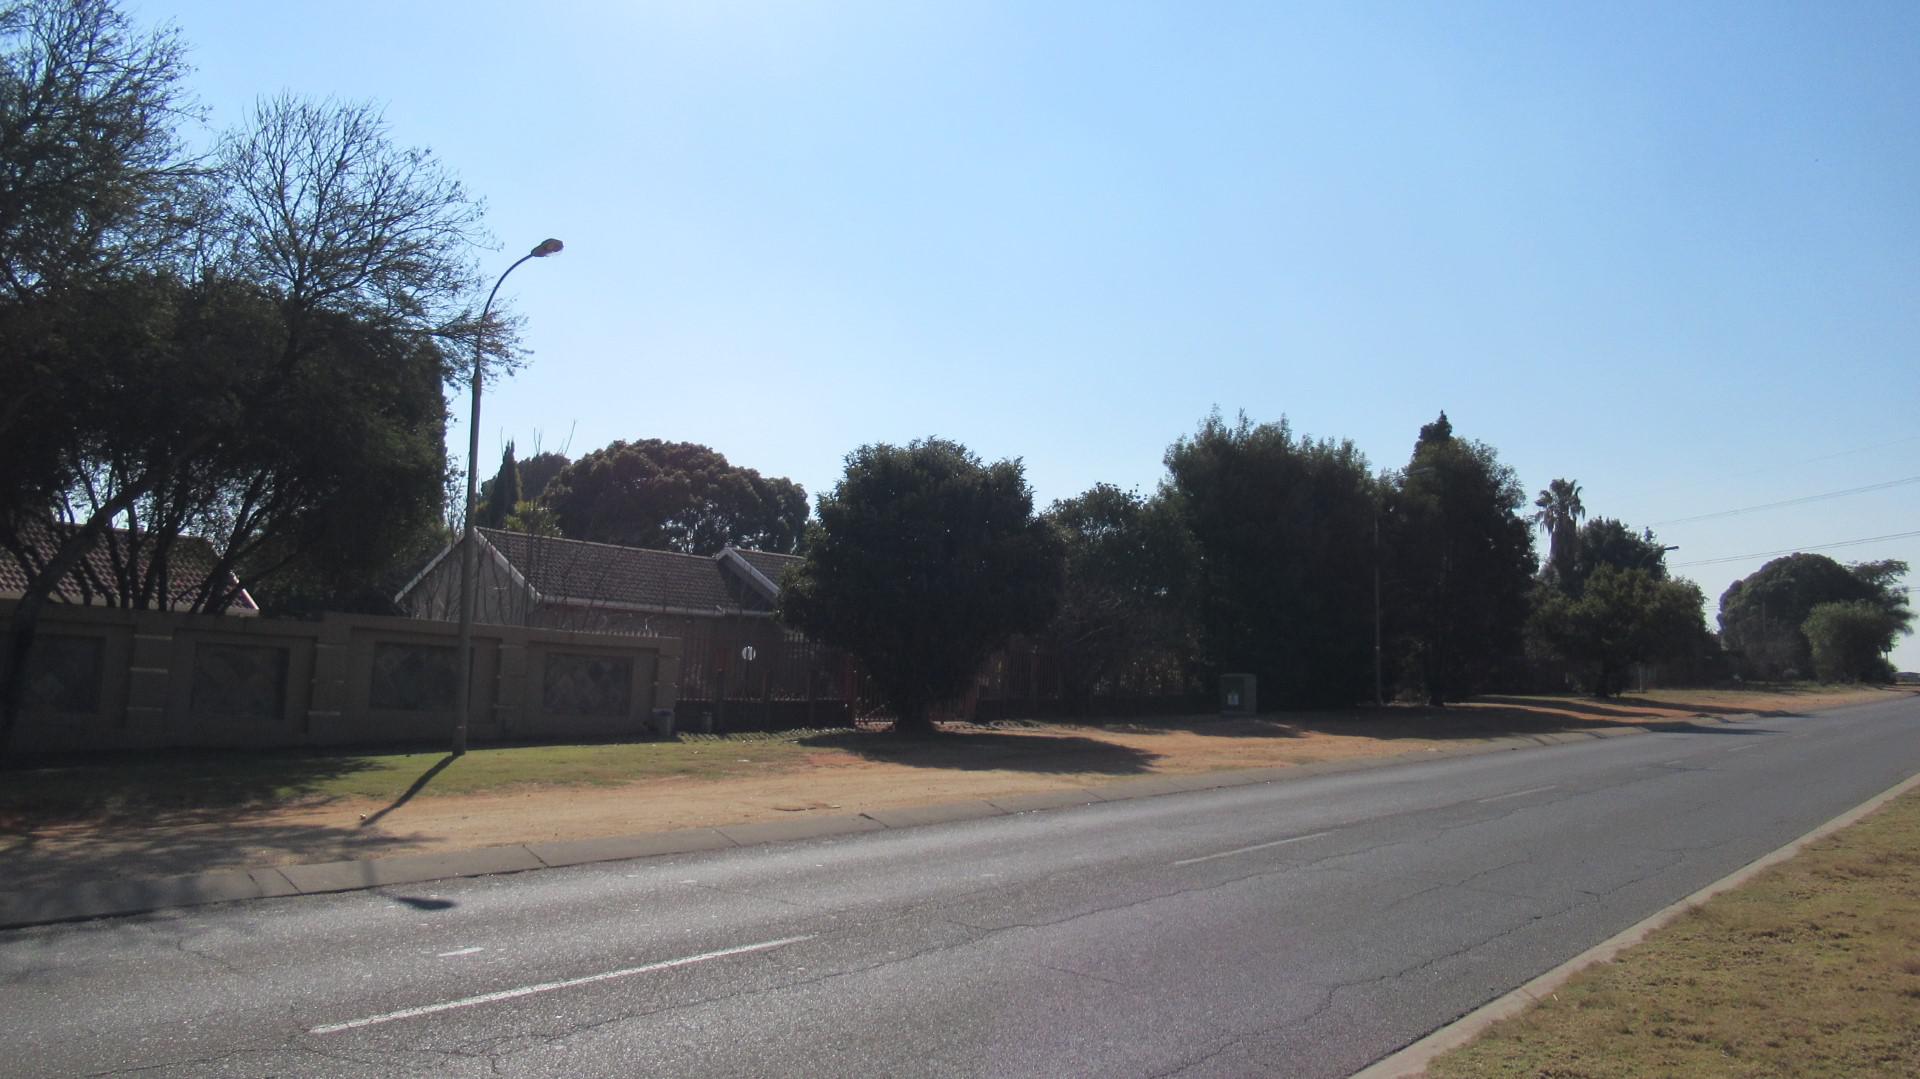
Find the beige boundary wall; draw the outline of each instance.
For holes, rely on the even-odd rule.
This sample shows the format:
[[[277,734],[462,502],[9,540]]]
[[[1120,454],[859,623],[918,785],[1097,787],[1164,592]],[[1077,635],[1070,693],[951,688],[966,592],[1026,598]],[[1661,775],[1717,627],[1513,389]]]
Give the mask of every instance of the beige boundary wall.
[[[451,738],[458,655],[455,624],[403,618],[328,614],[318,621],[251,619],[57,605],[43,615],[25,673],[24,701],[12,748],[23,752],[113,750],[173,747],[277,747],[438,744]],[[656,711],[674,708],[682,653],[679,639],[607,635],[523,627],[476,625],[473,742],[580,737],[615,738],[645,734]],[[9,615],[13,603],[0,601],[0,620]]]

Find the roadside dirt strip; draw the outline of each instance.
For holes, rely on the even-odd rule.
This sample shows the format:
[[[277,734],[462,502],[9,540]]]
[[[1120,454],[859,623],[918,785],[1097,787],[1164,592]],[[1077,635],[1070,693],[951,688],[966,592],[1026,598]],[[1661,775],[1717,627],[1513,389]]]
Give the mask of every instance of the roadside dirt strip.
[[[1488,754],[1649,732],[1646,726],[1614,726],[1598,729],[1512,736],[1385,756],[1359,757],[1293,766],[1124,779],[1110,783],[934,805],[906,806],[847,815],[819,816],[601,838],[502,845],[444,852],[299,865],[229,869],[152,879],[118,879],[0,892],[0,929],[125,915],[212,903],[346,891],[464,877],[481,876],[917,826],[1340,773],[1453,756]],[[1753,717],[1699,718],[1692,724],[1719,725]]]
[[[1355,1074],[1351,1079],[1416,1079],[1426,1074],[1427,1067],[1438,1056],[1467,1044],[1497,1022],[1518,1015],[1547,997],[1584,969],[1610,961],[1688,911],[1742,885],[1764,871],[1796,856],[1804,847],[1852,825],[1894,799],[1920,788],[1920,775],[1915,775],[1727,876],[1682,899],[1560,965]]]

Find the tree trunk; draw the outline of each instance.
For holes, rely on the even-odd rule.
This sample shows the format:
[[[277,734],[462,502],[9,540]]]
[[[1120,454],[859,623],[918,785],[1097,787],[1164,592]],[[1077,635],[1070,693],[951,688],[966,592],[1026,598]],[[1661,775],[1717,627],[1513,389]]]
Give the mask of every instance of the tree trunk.
[[[899,706],[893,729],[895,734],[913,738],[927,738],[935,735],[937,730],[931,719],[928,707],[922,703]]]
[[[1615,692],[1612,664],[1602,660],[1596,677],[1595,696],[1601,699],[1611,698]]]
[[[36,600],[30,594],[18,601],[10,617],[6,632],[4,649],[0,649],[0,761],[10,757],[13,733],[24,696],[24,669],[28,652],[31,648],[39,611],[45,601],[44,596]]]

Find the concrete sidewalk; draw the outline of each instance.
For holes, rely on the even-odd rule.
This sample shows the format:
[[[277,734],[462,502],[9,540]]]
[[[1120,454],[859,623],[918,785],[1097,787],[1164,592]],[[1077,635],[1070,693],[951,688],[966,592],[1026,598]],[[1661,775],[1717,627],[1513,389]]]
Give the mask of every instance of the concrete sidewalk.
[[[1183,776],[1148,776],[1093,786],[952,803],[902,807],[857,814],[759,822],[606,838],[497,846],[458,851],[300,865],[222,870],[153,879],[112,879],[33,889],[0,891],[0,929],[137,914],[214,903],[328,893],[828,837],[1287,780],[1390,766],[1440,757],[1485,754],[1645,733],[1660,727],[1618,726],[1602,729],[1504,737],[1483,742],[1386,756]],[[1684,722],[1692,726],[1715,726],[1755,718],[1750,715],[1725,718],[1698,716]]]

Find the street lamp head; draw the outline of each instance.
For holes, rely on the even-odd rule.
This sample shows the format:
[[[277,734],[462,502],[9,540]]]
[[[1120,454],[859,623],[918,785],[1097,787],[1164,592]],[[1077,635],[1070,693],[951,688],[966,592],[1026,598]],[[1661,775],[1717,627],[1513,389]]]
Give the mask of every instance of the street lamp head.
[[[549,238],[542,242],[530,252],[533,257],[545,257],[563,250],[563,242],[557,239]]]

